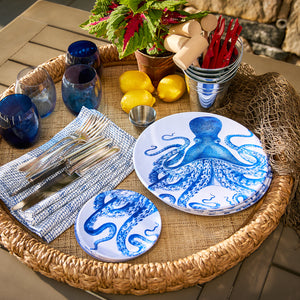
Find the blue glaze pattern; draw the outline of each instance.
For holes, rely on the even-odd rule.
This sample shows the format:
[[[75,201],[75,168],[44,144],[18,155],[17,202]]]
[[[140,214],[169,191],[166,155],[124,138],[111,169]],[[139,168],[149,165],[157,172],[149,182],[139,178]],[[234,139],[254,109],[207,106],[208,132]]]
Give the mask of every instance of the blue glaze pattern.
[[[145,131],[137,142],[134,151],[134,163],[137,174],[146,187],[163,201],[177,208],[191,213],[209,215],[227,214],[241,210],[253,204],[260,199],[269,186],[272,176],[267,157],[259,141],[252,132],[241,125],[227,118],[207,113],[185,113],[175,115],[162,119],[161,124],[155,123],[156,128],[150,128],[149,132]],[[169,127],[173,131],[167,133]],[[154,140],[156,144],[151,144]],[[148,162],[143,164],[143,160]]]
[[[107,261],[122,261],[131,259],[142,254],[153,246],[159,237],[161,228],[161,221],[159,213],[154,204],[144,196],[136,192],[125,190],[113,190],[104,192],[87,202],[80,212],[75,225],[75,231],[77,239],[82,248],[89,254],[95,258]]]
[[[74,225],[78,212],[88,199],[90,199],[102,192],[114,189],[133,171],[133,163],[132,159],[133,151],[136,139],[123,130],[110,120],[103,132],[103,136],[113,140],[113,144],[120,146],[120,151],[108,159],[101,162],[92,168],[81,178],[79,178],[57,192],[25,211],[19,210],[10,212],[20,223],[49,243],[69,228]],[[35,148],[16,159],[0,167],[0,198],[9,209],[21,201],[35,191],[40,185],[33,186],[26,191],[15,196],[10,196],[11,192],[29,183],[24,173],[18,170],[20,165],[40,155],[60,140],[72,134],[86,123],[88,119],[93,116],[98,118],[105,117],[101,112],[83,107],[76,118],[47,142],[40,146]],[[53,173],[52,177],[57,175]],[[42,183],[46,183],[47,179]]]

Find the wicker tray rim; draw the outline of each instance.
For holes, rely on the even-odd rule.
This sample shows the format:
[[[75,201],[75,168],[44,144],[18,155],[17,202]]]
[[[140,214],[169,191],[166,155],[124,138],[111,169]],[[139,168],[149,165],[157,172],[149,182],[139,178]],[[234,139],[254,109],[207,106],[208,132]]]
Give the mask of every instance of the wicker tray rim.
[[[284,213],[290,197],[293,185],[293,178],[288,176],[275,175],[268,191],[253,213],[239,230],[223,241],[199,252],[177,260],[160,263],[137,264],[125,263],[106,263],[90,259],[85,259],[66,254],[41,242],[25,231],[7,211],[4,206],[0,204],[0,243],[22,262],[34,270],[48,277],[80,289],[116,294],[127,294],[142,295],[175,291],[201,283],[207,282],[228,270],[254,252],[277,226],[281,217]],[[134,55],[130,56],[123,60],[119,60],[118,53],[113,45],[99,46],[102,63],[106,66],[137,64]],[[55,82],[61,81],[64,70],[64,54],[41,64],[47,70]],[[1,95],[3,96],[14,93],[14,83]]]

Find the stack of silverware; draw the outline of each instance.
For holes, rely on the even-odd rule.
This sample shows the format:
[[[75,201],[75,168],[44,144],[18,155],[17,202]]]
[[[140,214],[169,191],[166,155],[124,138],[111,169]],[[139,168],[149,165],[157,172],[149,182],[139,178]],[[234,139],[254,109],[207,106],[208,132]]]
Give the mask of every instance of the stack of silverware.
[[[11,210],[16,210],[20,209],[25,210],[43,199],[44,192],[57,183],[61,182],[67,177],[74,181],[77,177],[83,176],[88,170],[101,161],[109,157],[120,150],[117,146],[110,147],[113,139],[105,138],[102,133],[108,123],[108,119],[103,116],[91,115],[82,126],[72,134],[61,139],[40,155],[26,162],[19,166],[19,171],[26,172],[26,177],[29,183],[17,190],[13,191],[11,195],[14,196],[55,174],[57,174],[35,192],[11,208]],[[63,170],[63,172],[58,171]]]
[[[115,188],[133,169],[132,160],[132,155],[135,139],[112,122],[99,112],[95,110],[89,110],[84,107],[78,117],[47,143],[20,158],[5,165],[0,168],[0,197],[10,209],[12,214],[22,223],[47,241],[52,240],[73,224],[78,213],[83,204],[98,193],[107,190]]]

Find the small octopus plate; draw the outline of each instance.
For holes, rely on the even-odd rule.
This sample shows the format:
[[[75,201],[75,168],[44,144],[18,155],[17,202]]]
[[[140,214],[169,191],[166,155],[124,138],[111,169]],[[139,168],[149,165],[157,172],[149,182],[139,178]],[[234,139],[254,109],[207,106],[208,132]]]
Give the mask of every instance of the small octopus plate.
[[[155,205],[148,199],[144,196],[133,191],[125,190],[112,190],[104,192],[91,199],[83,206],[78,215],[75,224],[75,233],[77,241],[84,251],[93,257],[100,260],[110,262],[120,262],[132,259],[141,255],[150,249],[156,242],[160,236],[161,228],[161,217]]]
[[[272,174],[267,156],[262,147],[260,140],[244,126],[231,119],[215,114],[200,112],[188,112],[171,115],[159,120],[152,124],[141,134],[136,143],[133,156],[134,165],[137,175],[145,187],[161,200],[177,209],[194,214],[213,216],[214,215],[223,215],[237,212],[247,208],[257,202],[267,190],[271,182]]]

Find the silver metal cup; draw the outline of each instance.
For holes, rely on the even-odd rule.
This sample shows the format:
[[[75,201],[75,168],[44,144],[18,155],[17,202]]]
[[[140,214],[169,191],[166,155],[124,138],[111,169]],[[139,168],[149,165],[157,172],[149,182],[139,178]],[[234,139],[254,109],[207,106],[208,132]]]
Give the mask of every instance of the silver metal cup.
[[[155,121],[156,117],[156,112],[154,108],[150,106],[144,105],[140,105],[132,108],[129,113],[129,119],[131,122],[133,124],[138,127],[146,127]]]
[[[243,53],[243,44],[241,39],[239,38],[235,46],[236,51],[232,58],[231,63],[227,66],[223,68],[213,69],[205,69],[197,67],[192,65],[184,72],[187,86],[187,89],[189,93],[191,106],[192,110],[211,111],[215,109],[223,106],[226,94],[231,82],[236,74],[240,65]]]

